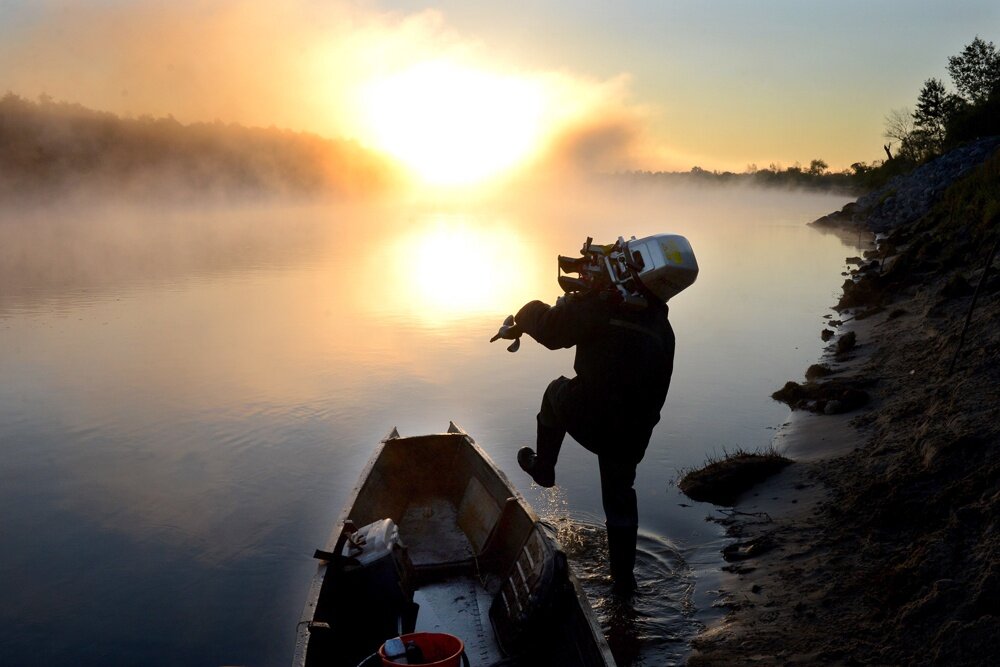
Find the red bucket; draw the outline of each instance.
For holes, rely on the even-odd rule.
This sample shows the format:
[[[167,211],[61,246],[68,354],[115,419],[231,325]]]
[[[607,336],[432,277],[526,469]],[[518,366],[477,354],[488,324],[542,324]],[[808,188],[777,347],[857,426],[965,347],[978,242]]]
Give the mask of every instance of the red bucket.
[[[425,662],[421,663],[424,667],[460,667],[464,644],[460,638],[444,633],[413,633],[399,636],[403,643],[414,642],[423,654]],[[383,667],[405,667],[406,663],[397,663],[386,657],[384,643],[378,651]]]

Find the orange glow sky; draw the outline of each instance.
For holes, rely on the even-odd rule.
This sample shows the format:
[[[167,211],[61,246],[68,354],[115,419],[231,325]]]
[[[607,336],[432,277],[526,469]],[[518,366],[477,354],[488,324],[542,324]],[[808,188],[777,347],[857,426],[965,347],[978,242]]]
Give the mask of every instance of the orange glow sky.
[[[685,170],[695,167],[742,171],[751,163],[788,165],[822,157],[834,170],[882,157],[884,117],[892,110],[912,105],[925,78],[946,79],[946,61],[976,36],[1000,40],[1000,3],[990,0],[942,2],[889,0],[819,3],[796,0],[749,2],[649,1],[620,3],[549,0],[512,10],[499,3],[390,1],[344,2],[297,0],[265,8],[247,0],[151,2],[7,2],[0,6],[0,80],[5,88],[30,99],[44,92],[55,98],[128,115],[172,115],[182,122],[219,120],[305,130],[332,137],[348,137],[394,156],[430,182],[478,181],[561,151],[560,158],[592,171],[628,169]]]

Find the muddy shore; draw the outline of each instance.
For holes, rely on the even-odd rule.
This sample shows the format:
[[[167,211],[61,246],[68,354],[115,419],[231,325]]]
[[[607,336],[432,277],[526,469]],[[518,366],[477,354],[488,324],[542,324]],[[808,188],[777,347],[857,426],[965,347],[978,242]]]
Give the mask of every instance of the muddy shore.
[[[967,152],[967,169],[946,171],[955,161],[924,170],[819,221],[880,232],[878,250],[859,260],[838,307],[841,316],[822,364],[830,374],[795,383],[816,393],[792,391],[798,409],[775,441],[778,451],[796,462],[743,495],[722,521],[733,541],[724,555],[729,563],[721,597],[727,616],[696,639],[689,665],[1000,665],[1000,362],[1000,270],[994,254],[1000,237],[1000,156],[996,143],[986,142]],[[867,395],[863,405],[827,405],[822,386],[833,382],[854,387]],[[854,344],[838,350],[838,341],[853,335]]]

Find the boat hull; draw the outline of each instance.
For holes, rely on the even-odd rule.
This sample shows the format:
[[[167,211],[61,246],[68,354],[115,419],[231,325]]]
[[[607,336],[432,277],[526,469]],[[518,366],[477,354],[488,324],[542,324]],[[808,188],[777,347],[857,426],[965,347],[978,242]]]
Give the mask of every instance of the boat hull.
[[[351,495],[325,548],[316,553],[321,558],[298,629],[294,666],[359,665],[384,639],[408,631],[446,632],[462,638],[471,665],[553,664],[590,667],[615,664],[595,617],[553,534],[473,439],[452,424],[448,433],[402,438],[394,431],[377,446]],[[384,552],[385,556],[365,565],[348,555],[352,537],[343,530],[380,524],[398,529],[398,543]]]

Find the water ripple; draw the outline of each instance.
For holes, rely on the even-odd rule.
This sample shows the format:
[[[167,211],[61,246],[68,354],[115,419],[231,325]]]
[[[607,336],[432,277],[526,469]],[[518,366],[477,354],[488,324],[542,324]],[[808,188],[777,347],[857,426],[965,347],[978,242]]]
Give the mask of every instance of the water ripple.
[[[606,528],[598,523],[562,515],[546,515],[545,520],[555,531],[595,611],[618,665],[675,665],[683,663],[691,639],[704,626],[695,618],[696,608],[693,601],[694,573],[676,546],[662,537],[644,532],[638,535],[635,575],[640,589],[629,602],[620,599],[610,593]]]

